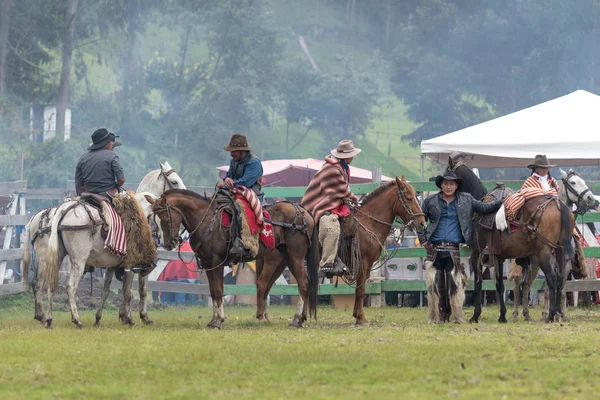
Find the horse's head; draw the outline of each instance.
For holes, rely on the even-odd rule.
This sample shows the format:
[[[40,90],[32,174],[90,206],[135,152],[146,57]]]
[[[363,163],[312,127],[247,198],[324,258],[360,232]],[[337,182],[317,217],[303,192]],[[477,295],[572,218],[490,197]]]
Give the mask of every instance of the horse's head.
[[[172,250],[178,247],[181,243],[181,237],[179,233],[179,228],[183,221],[183,214],[179,209],[169,204],[164,195],[157,200],[146,194],[145,198],[152,206],[151,210],[154,215],[153,219],[160,224],[160,230],[162,234],[163,247],[167,250]],[[160,222],[155,220],[157,216]]]
[[[166,185],[166,189],[186,189],[186,187],[182,180],[175,170],[170,165],[166,160],[164,164],[159,162],[160,171],[159,179],[163,180],[165,185]]]
[[[577,205],[576,213],[583,214],[588,210],[594,208],[596,200],[595,197],[585,182],[576,172],[571,169],[567,172],[560,169],[561,177],[567,198],[568,203]]]
[[[403,175],[400,180],[398,177],[395,178],[397,187],[398,200],[394,206],[394,214],[402,219],[403,223],[419,233],[424,232],[426,225],[425,218],[417,198],[416,191],[406,180]]]

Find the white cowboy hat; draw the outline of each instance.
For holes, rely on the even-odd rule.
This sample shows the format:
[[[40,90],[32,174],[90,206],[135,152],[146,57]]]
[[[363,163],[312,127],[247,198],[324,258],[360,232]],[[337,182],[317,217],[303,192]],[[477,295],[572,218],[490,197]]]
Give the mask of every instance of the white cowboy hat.
[[[336,149],[331,149],[331,154],[335,157],[339,159],[344,159],[351,158],[355,156],[361,152],[361,148],[355,148],[352,140],[343,140],[339,142],[339,143]]]

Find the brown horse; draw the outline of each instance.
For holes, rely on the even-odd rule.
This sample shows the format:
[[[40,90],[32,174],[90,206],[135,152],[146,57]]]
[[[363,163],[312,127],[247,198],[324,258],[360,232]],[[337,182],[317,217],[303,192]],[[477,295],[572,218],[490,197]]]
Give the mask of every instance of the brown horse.
[[[373,264],[380,256],[385,247],[384,243],[389,234],[395,220],[398,216],[404,225],[420,232],[425,229],[426,222],[413,187],[402,176],[378,188],[364,198],[352,217],[347,217],[343,227],[349,222],[354,222],[357,226],[360,244],[360,267],[356,276],[355,304],[353,314],[357,325],[363,324],[367,322],[365,318],[363,304],[365,293],[365,284]]]
[[[520,218],[515,223],[519,228],[509,233],[510,228],[501,233],[501,252],[495,255],[497,260],[496,277],[496,289],[500,299],[500,316],[498,321],[502,323],[507,322],[506,317],[507,310],[504,300],[503,261],[510,258],[524,258],[532,256],[536,256],[540,266],[545,275],[547,284],[550,290],[550,310],[547,318],[548,322],[559,319],[561,314],[560,293],[564,285],[566,258],[570,259],[573,254],[573,247],[570,239],[574,221],[573,214],[564,203],[557,200],[541,196],[527,200],[523,206]],[[477,323],[481,314],[482,266],[483,252],[486,247],[489,231],[481,227],[477,219],[474,223],[475,235],[470,260],[471,268],[474,273],[475,284],[474,291],[474,314],[469,321]],[[465,181],[480,180],[467,166],[461,165],[454,170],[457,176]]]
[[[163,236],[163,246],[170,251],[180,244],[179,227],[181,223],[190,234],[190,243],[200,264],[205,269],[213,302],[213,316],[207,327],[221,329],[224,320],[223,299],[223,267],[229,263],[228,257],[231,240],[229,229],[224,227],[221,220],[221,208],[217,207],[218,202],[187,190],[172,189],[164,193],[161,198],[155,201],[151,198],[146,198],[152,205],[153,212],[159,217]],[[268,249],[261,242],[257,258],[258,263],[262,268],[263,272],[259,278],[257,294],[259,300],[257,318],[266,319],[264,312],[264,300],[271,286],[278,275],[273,278],[271,270],[280,273],[286,264],[298,283],[299,299],[297,309],[291,324],[295,327],[301,327],[303,322],[307,319],[306,310],[308,304],[311,316],[316,316],[318,285],[318,276],[319,244],[317,239],[314,218],[302,207],[290,202],[280,202],[264,208],[269,211],[273,224],[273,231],[275,239],[275,249]],[[304,258],[307,257],[308,279],[304,269]]]

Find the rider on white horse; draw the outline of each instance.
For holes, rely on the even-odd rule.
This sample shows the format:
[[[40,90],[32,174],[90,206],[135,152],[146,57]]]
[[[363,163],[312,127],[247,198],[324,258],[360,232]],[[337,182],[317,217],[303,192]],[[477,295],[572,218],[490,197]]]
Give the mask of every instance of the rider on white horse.
[[[118,137],[104,128],[99,128],[91,135],[92,141],[87,151],[80,159],[76,167],[75,178],[75,182],[77,194],[80,195],[85,192],[97,194],[106,198],[111,202],[118,192],[118,188],[122,186],[125,182],[123,170],[119,162],[119,157],[112,149],[122,144],[115,139]]]

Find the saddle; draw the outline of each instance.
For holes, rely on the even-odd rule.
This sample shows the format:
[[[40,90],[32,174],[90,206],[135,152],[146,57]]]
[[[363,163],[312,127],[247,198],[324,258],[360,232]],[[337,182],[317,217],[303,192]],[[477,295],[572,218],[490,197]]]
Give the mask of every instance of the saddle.
[[[83,192],[80,196],[81,200],[85,201],[98,207],[98,208],[102,208],[102,203],[106,202],[110,204],[109,200],[105,197],[94,193],[87,192]]]

